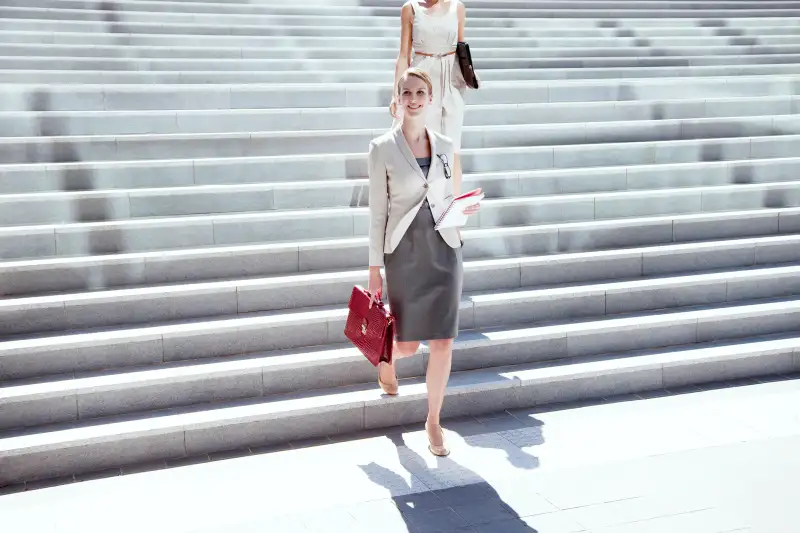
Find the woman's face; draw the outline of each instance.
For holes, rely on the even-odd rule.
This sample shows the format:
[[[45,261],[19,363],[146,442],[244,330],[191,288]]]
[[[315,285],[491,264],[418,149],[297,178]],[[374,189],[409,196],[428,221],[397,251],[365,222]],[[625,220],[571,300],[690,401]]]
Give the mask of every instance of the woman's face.
[[[432,97],[425,82],[414,76],[409,76],[402,85],[400,89],[400,102],[405,116],[413,117],[423,115],[425,112],[427,104],[432,101]]]

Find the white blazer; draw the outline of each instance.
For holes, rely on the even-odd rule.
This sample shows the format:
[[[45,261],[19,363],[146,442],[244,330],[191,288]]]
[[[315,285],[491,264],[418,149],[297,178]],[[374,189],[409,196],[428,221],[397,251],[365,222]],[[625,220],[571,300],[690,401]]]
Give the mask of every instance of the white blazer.
[[[369,204],[371,217],[369,231],[369,266],[384,266],[384,253],[390,254],[395,250],[426,198],[434,218],[438,219],[454,197],[452,178],[454,159],[454,147],[450,139],[429,129],[427,131],[431,146],[431,163],[427,178],[418,164],[399,125],[371,141],[369,148]],[[446,228],[438,231],[445,242],[453,248],[461,247],[461,243],[457,228]],[[444,162],[448,163],[450,179],[446,178]]]

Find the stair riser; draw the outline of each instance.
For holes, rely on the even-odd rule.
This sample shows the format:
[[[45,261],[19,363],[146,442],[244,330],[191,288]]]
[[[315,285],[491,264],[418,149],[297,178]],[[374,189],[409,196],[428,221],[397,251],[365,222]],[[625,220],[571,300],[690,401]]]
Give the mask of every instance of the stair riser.
[[[177,458],[251,446],[258,446],[419,422],[425,419],[427,407],[425,397],[419,393],[395,398],[347,404],[320,412],[308,411],[285,416],[263,417],[215,426],[145,432],[140,435],[4,457],[0,485],[99,470],[107,468],[159,459]],[[627,369],[580,378],[519,382],[512,380],[502,386],[477,386],[449,392],[443,408],[443,417],[475,415],[507,409],[527,407],[558,402],[600,398],[741,377],[763,376],[800,370],[800,352],[789,349],[775,353],[753,353],[730,360],[726,359]]]
[[[36,295],[44,292],[75,291],[121,288],[129,286],[293,274],[326,270],[363,268],[368,251],[362,241],[346,245],[340,244],[330,255],[324,251],[332,246],[303,246],[255,249],[250,251],[219,253],[210,252],[176,257],[165,256],[93,261],[75,263],[67,261],[50,266],[0,266],[0,293],[10,296]],[[710,244],[702,248],[692,247],[688,249],[656,248],[642,252],[606,252],[595,257],[561,255],[527,259],[506,271],[509,280],[516,279],[529,285],[585,282],[595,280],[644,276],[795,262],[800,262],[800,237],[787,236],[778,240],[750,241],[722,245]],[[468,262],[465,267],[465,284],[476,289],[482,286],[480,273]],[[471,247],[473,241],[468,232],[464,234]],[[470,258],[469,248],[464,248],[464,256]]]
[[[0,82],[12,84],[179,84],[195,84],[264,83],[268,84],[285,83],[392,83],[392,72],[359,72],[341,73],[333,71],[325,72],[221,72],[217,71],[197,72],[151,72],[143,71],[133,72],[79,71],[42,71],[36,70],[20,71],[0,71]],[[668,67],[655,67],[644,70],[640,67],[595,69],[588,68],[520,70],[485,70],[481,72],[481,80],[488,82],[511,81],[557,81],[577,79],[591,80],[635,77],[649,79],[679,76],[692,78],[744,75],[774,75],[778,74],[793,75],[800,73],[800,68],[795,64],[779,64],[775,65],[732,65],[697,67],[672,66]]]
[[[391,85],[357,86],[300,87],[289,90],[280,87],[214,86],[172,88],[136,86],[125,88],[80,87],[55,87],[36,93],[26,86],[2,86],[3,98],[0,102],[1,111],[30,111],[33,97],[45,95],[36,111],[68,111],[193,110],[262,109],[345,107],[385,107],[391,96]],[[673,80],[647,79],[622,82],[612,80],[596,81],[556,82],[518,86],[505,84],[496,84],[483,90],[469,92],[467,98],[470,104],[488,105],[493,104],[596,102],[609,102],[637,100],[695,100],[703,98],[772,96],[795,96],[800,76],[782,77],[724,79],[704,78]]]
[[[309,131],[331,129],[386,129],[392,125],[384,108],[358,108],[343,110],[240,110],[193,112],[89,112],[37,114],[33,112],[9,113],[0,117],[0,137],[35,137],[41,135],[43,128],[60,135],[188,134],[281,131]],[[577,103],[484,106],[468,106],[465,116],[465,128],[494,125],[544,125],[586,123],[593,128],[603,127],[592,122],[648,121],[657,116],[660,120],[693,119],[710,119],[726,117],[776,116],[800,113],[800,97],[772,97],[652,102],[601,102],[581,104]],[[784,120],[778,116],[778,124]]]

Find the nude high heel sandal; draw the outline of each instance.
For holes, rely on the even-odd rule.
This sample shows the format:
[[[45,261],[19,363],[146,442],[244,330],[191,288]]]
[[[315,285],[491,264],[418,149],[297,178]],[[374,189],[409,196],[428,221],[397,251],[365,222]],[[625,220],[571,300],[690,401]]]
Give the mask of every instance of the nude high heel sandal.
[[[445,457],[449,455],[450,451],[446,445],[443,430],[441,425],[429,425],[426,421],[425,428],[428,435],[429,443],[429,451],[434,455],[440,457]],[[430,434],[429,427],[436,428],[441,436],[442,445],[435,445],[430,439]]]
[[[383,381],[380,376],[380,369],[379,367],[379,372],[378,381],[379,385],[385,394],[392,396],[397,395],[399,390],[399,384],[395,373],[394,382],[392,383],[387,383]],[[383,365],[388,365],[388,363],[382,362],[378,364],[380,368]]]

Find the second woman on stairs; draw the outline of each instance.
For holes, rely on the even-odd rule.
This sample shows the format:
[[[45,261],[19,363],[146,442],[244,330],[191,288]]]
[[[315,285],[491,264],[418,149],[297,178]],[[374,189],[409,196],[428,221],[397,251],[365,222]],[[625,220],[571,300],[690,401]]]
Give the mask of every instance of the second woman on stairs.
[[[416,67],[426,72],[432,81],[432,100],[426,115],[426,124],[428,128],[449,138],[453,142],[454,156],[451,162],[456,196],[460,192],[462,169],[460,156],[462,128],[464,120],[466,83],[461,72],[456,54],[457,43],[465,41],[466,8],[460,0],[408,0],[401,9],[401,27],[400,48],[395,67],[395,86],[406,69]],[[398,96],[395,92],[389,108],[397,126],[404,111],[397,101]]]

